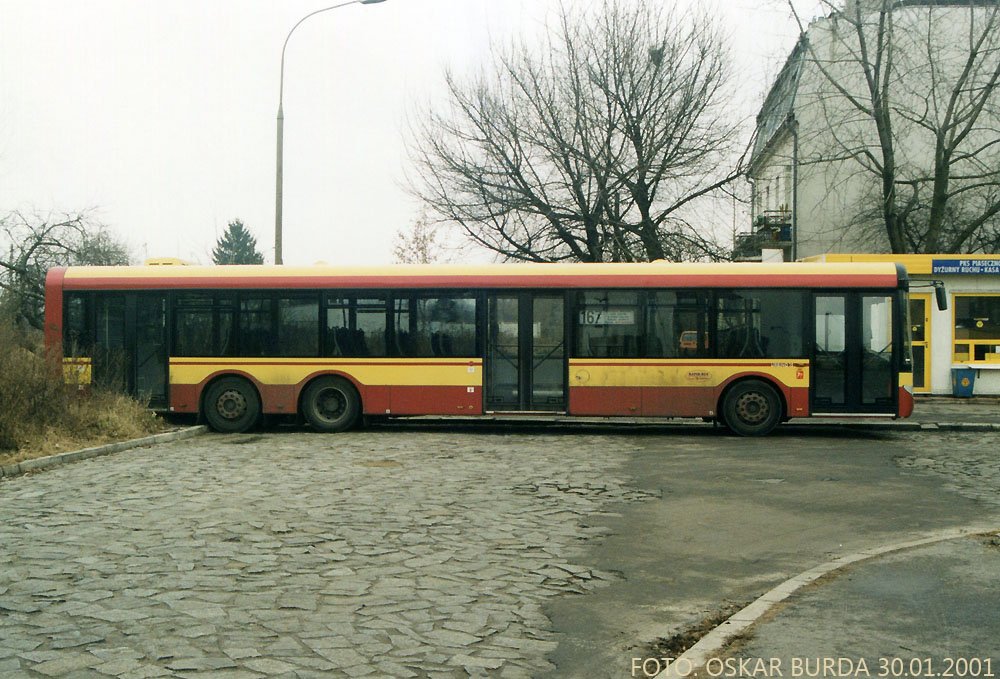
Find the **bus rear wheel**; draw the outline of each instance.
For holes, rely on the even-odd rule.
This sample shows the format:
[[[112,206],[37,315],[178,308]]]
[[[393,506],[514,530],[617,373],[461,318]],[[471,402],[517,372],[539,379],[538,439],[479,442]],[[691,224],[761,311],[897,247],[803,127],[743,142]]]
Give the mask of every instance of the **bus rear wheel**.
[[[224,377],[211,385],[206,394],[203,403],[203,414],[209,425],[216,431],[226,433],[236,433],[245,432],[256,424],[261,415],[261,402],[256,390],[247,380],[237,377]]]
[[[311,426],[320,431],[330,433],[344,431],[354,425],[360,413],[361,408],[360,397],[352,384],[344,378],[332,377],[319,377],[307,386],[302,396],[302,408],[304,416]]]
[[[727,427],[735,433],[742,436],[758,436],[767,434],[779,424],[783,415],[781,401],[774,388],[765,382],[758,380],[747,380],[736,384],[727,393],[723,401],[721,414]]]

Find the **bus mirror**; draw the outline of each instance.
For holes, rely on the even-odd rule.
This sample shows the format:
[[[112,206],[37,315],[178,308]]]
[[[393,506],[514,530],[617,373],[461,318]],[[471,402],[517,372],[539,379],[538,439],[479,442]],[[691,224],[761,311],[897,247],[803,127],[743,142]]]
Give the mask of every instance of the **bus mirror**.
[[[946,293],[943,284],[939,281],[934,281],[934,285],[937,308],[941,311],[946,311],[948,308],[948,302]]]

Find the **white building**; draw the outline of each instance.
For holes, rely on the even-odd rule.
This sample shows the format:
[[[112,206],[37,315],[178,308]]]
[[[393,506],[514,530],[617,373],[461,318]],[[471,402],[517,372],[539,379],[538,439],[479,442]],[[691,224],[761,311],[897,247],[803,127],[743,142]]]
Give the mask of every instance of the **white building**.
[[[863,24],[869,65],[873,61],[880,20],[890,21],[893,49],[888,92],[892,102],[892,144],[901,193],[897,203],[910,210],[915,223],[927,218],[936,149],[934,132],[955,121],[954,109],[968,103],[961,94],[952,102],[951,94],[979,37],[976,62],[965,89],[980,92],[1000,63],[1000,7],[995,0],[848,0],[843,11],[812,22],[779,73],[757,117],[757,134],[748,172],[753,186],[753,222],[750,231],[737,236],[736,258],[829,261],[895,261],[905,264],[913,284],[910,309],[917,393],[952,394],[954,370],[972,370],[975,395],[1000,395],[1000,255],[892,255],[883,217],[881,179],[870,167],[886,158],[874,123],[858,106],[871,101],[856,26]],[[969,190],[947,204],[961,218],[964,210],[980,210],[1000,181],[1000,94],[989,101],[958,147],[964,159],[952,165],[952,189],[969,180]],[[934,301],[932,281],[943,283],[949,308],[940,311]],[[910,251],[926,250],[927,243],[907,243]]]
[[[873,170],[887,159],[873,118],[859,108],[872,104],[868,78],[880,79],[874,65],[881,19],[887,19],[885,35],[892,38],[892,53],[883,53],[882,71],[891,62],[885,78],[892,116],[890,136],[898,196],[895,202],[914,225],[929,223],[937,133],[963,135],[951,157],[950,191],[963,190],[948,201],[948,222],[936,247],[912,229],[905,251],[955,251],[953,234],[996,197],[1000,176],[1000,92],[993,92],[967,131],[962,125],[970,119],[973,92],[984,91],[1000,60],[1000,6],[993,0],[850,0],[843,11],[812,22],[786,61],[757,117],[757,134],[748,172],[753,186],[753,223],[750,231],[737,237],[736,252],[739,259],[758,259],[762,248],[781,248],[787,261],[832,252],[892,252],[881,209],[883,202],[881,176]],[[977,56],[965,82],[961,77],[971,51]],[[862,58],[857,26],[863,26],[867,59]],[[960,251],[981,249],[970,241],[963,241]],[[993,217],[985,226],[996,229],[1000,218]],[[970,46],[980,35],[985,39],[974,48]],[[892,7],[886,15],[877,10]]]

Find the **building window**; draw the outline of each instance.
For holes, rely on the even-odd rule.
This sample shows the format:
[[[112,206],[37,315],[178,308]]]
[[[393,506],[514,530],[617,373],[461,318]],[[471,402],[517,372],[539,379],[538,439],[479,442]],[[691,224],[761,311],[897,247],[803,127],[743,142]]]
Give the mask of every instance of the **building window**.
[[[793,170],[792,165],[787,165],[783,167],[784,181],[784,192],[782,195],[782,205],[778,208],[789,211],[793,203]]]
[[[954,363],[981,363],[1000,364],[1000,295],[954,295]]]

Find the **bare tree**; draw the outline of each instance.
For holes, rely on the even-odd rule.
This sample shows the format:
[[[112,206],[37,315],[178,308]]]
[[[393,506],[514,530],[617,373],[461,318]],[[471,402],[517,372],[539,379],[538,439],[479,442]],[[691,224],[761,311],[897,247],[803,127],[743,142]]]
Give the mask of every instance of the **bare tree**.
[[[720,32],[708,17],[677,16],[651,0],[634,3],[606,0],[596,13],[573,13],[564,7],[545,43],[535,48],[522,43],[508,49],[494,48],[492,66],[470,82],[446,72],[450,106],[446,111],[432,110],[413,132],[412,154],[421,173],[412,188],[440,218],[458,225],[471,240],[508,260],[593,262],[722,258],[727,254],[707,228],[690,223],[699,199],[710,196],[740,174],[739,162],[731,158],[739,127],[725,107],[730,64]]]
[[[34,217],[14,212],[0,218],[0,242],[6,241],[6,255],[0,255],[0,291],[6,312],[17,322],[39,329],[43,328],[44,286],[47,272],[51,267],[75,265],[115,265],[128,264],[130,257],[127,247],[104,228],[91,222],[84,214],[63,215],[58,217]]]
[[[446,225],[436,224],[427,214],[421,214],[414,222],[409,230],[398,229],[394,237],[393,251],[394,260],[398,263],[407,264],[443,263],[449,260],[442,232]]]
[[[1000,93],[1000,2],[996,0],[935,1],[931,0],[849,0],[843,10],[824,0],[831,14],[806,29],[792,0],[788,2],[800,26],[807,64],[818,73],[815,97],[824,114],[812,133],[830,141],[813,154],[802,158],[802,164],[846,164],[865,180],[854,223],[875,225],[874,233],[894,252],[956,252],[994,250],[1000,247]]]

